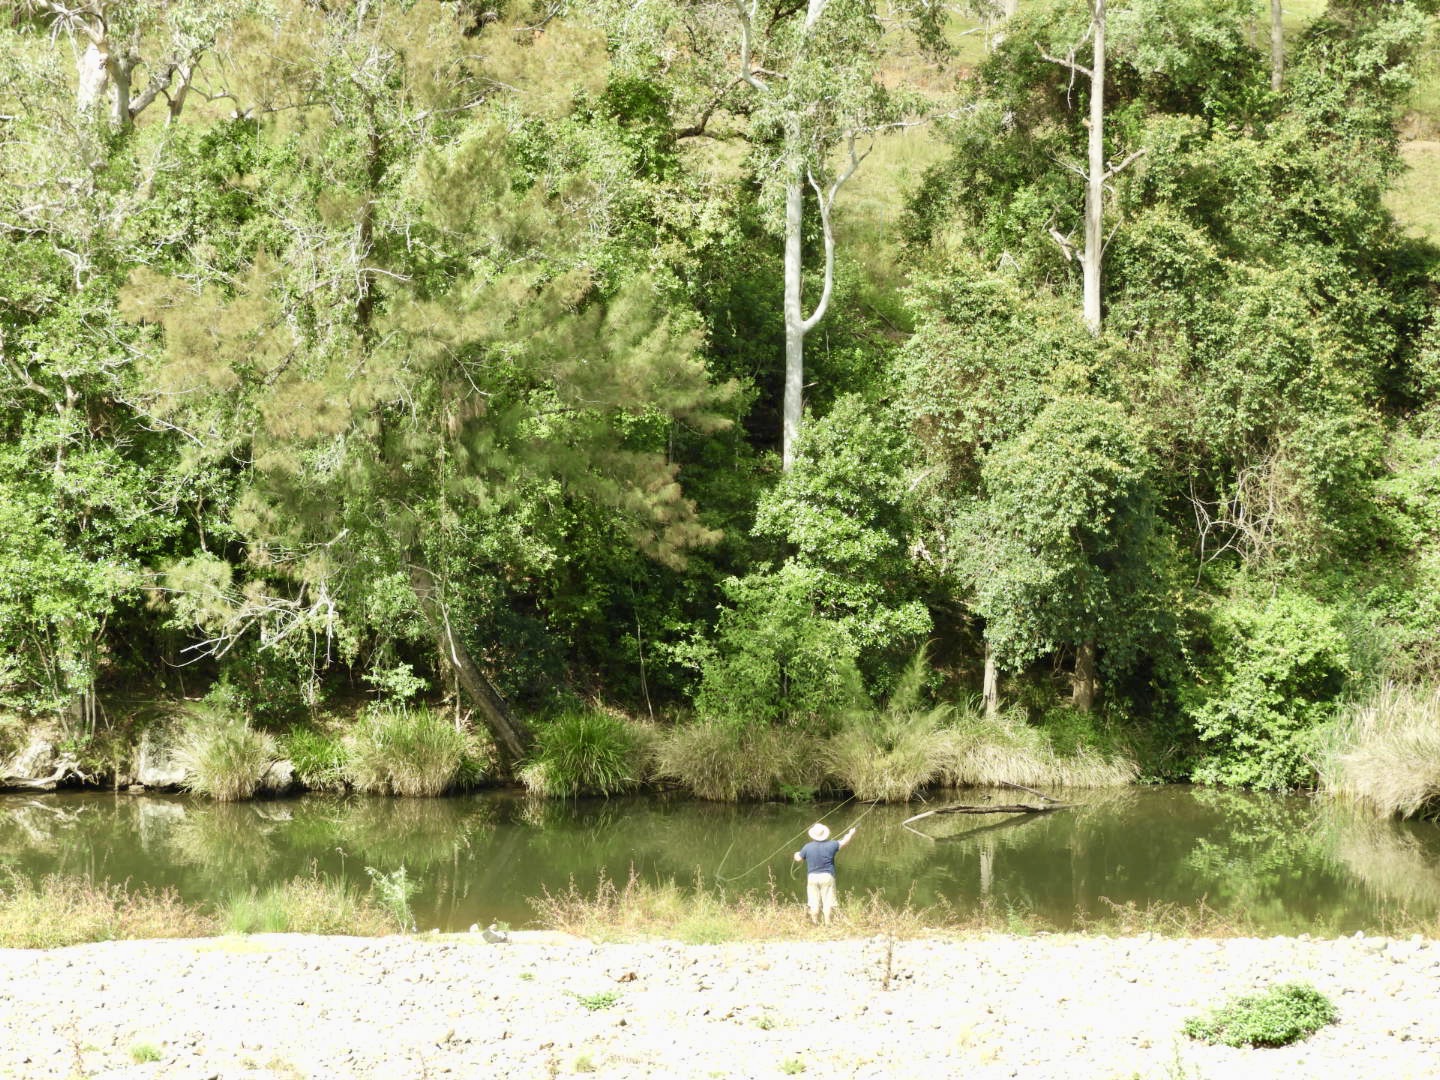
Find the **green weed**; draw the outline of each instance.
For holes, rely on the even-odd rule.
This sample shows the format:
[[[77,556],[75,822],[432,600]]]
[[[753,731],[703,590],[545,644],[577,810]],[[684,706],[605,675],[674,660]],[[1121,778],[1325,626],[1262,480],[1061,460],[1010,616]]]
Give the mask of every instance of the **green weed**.
[[[432,709],[377,709],[366,715],[349,738],[346,749],[346,774],[358,791],[407,796],[438,796],[454,786],[471,754],[471,740],[445,716]]]
[[[519,778],[533,794],[548,796],[611,795],[633,789],[644,779],[649,740],[639,727],[614,716],[591,709],[576,709],[563,714],[537,731],[534,755],[520,771]]]
[[[1301,983],[1279,985],[1261,994],[1239,997],[1202,1017],[1194,1017],[1186,1021],[1183,1032],[1192,1038],[1230,1046],[1274,1047],[1284,1046],[1306,1037],[1338,1019],[1338,1013],[1333,1004],[1314,987]]]
[[[136,1064],[152,1063],[162,1060],[163,1055],[160,1049],[148,1043],[139,1043],[131,1046],[129,1053],[131,1058]]]

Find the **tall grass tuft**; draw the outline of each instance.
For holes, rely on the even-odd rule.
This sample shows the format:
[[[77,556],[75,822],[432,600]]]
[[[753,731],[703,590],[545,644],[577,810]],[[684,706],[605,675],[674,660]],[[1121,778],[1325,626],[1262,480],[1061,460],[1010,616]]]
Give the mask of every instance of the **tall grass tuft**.
[[[823,748],[815,737],[794,729],[763,726],[739,726],[728,723],[704,721],[675,726],[660,737],[655,750],[656,775],[675,779],[700,798],[717,801],[772,798],[793,790],[815,790],[824,780]]]
[[[863,801],[905,802],[939,775],[952,741],[944,727],[954,710],[948,703],[925,709],[922,699],[930,665],[923,649],[914,656],[883,708],[858,708],[843,717],[840,729],[825,746],[825,759],[830,772],[840,785]]]
[[[1321,789],[1331,796],[1359,803],[1381,816],[1434,816],[1440,813],[1440,687],[1385,684],[1367,700],[1355,705],[1333,730],[1331,744],[1322,751],[1319,765]]]
[[[1067,787],[1092,788],[1129,785],[1135,781],[1139,773],[1138,762],[1124,753],[1105,754],[1084,745],[1070,754],[1060,754],[1043,731],[1030,725],[1021,713],[1011,711],[989,719],[976,707],[960,709],[955,723],[948,731],[949,746],[939,773],[943,781],[954,786],[992,786],[1009,783],[1040,787]]]
[[[345,772],[350,783],[360,792],[429,797],[440,795],[453,787],[465,768],[471,740],[446,717],[435,710],[423,708],[411,710],[378,709],[367,714],[347,741]]]
[[[519,779],[532,794],[550,797],[573,797],[583,795],[610,795],[632,790],[644,781],[651,752],[650,738],[639,726],[598,710],[579,708],[565,712],[538,730],[533,756],[520,770]]]
[[[52,875],[33,883],[9,871],[0,881],[0,948],[54,948],[95,941],[147,938],[199,937],[215,932],[214,921],[195,908],[185,905],[173,891],[128,890],[124,885],[98,884],[82,878]]]
[[[267,733],[255,730],[244,717],[220,709],[204,708],[186,724],[177,743],[175,757],[187,773],[187,786],[192,790],[220,801],[238,801],[251,798],[258,788],[262,777],[277,755],[275,740]]]
[[[376,898],[340,881],[313,873],[261,890],[252,889],[230,895],[220,906],[219,920],[223,930],[232,933],[294,933],[380,936],[393,930],[390,914]]]

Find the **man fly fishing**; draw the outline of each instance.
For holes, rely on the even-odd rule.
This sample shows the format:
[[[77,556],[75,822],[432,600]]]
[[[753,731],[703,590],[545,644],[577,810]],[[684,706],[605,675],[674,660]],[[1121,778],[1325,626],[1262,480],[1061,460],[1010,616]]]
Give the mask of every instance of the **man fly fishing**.
[[[809,918],[812,924],[817,924],[822,914],[825,925],[829,925],[836,902],[835,859],[840,849],[854,837],[857,827],[852,827],[837,840],[831,840],[829,827],[817,822],[808,831],[811,840],[792,856],[796,862],[805,861],[807,868],[807,903]]]

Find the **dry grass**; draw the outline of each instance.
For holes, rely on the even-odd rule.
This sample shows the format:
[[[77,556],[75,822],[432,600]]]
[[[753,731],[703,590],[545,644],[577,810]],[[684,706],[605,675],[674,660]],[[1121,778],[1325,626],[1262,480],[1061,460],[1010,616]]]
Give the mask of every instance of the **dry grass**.
[[[1138,763],[1123,753],[1108,755],[1084,746],[1071,756],[1058,753],[1041,730],[1031,726],[1018,714],[1004,714],[991,720],[969,711],[952,731],[940,772],[943,781],[956,787],[991,786],[1014,783],[1037,787],[1098,788],[1124,786],[1134,783],[1139,773]]]
[[[763,727],[743,728],[721,723],[699,722],[676,726],[658,738],[655,749],[655,774],[678,781],[700,798],[715,801],[773,798],[789,789],[817,789],[825,774],[820,743],[814,736],[790,729]]]
[[[84,879],[52,875],[34,883],[13,874],[0,885],[0,948],[52,948],[104,940],[200,937],[216,933],[216,920],[183,903],[172,890],[132,890],[117,884],[96,884]]]
[[[1333,797],[1358,803],[1381,816],[1411,817],[1440,811],[1440,687],[1386,684],[1368,700],[1354,707],[1340,726],[1334,742],[1320,763],[1321,789]]]
[[[827,938],[839,933],[850,936],[885,934],[903,939],[932,935],[955,920],[951,909],[892,905],[874,895],[859,897],[842,895],[834,926],[828,929],[811,926],[804,904],[781,890],[773,876],[765,893],[743,891],[731,894],[699,877],[688,888],[671,879],[655,883],[640,880],[634,871],[622,886],[602,874],[593,892],[583,892],[572,879],[567,889],[557,893],[546,892],[530,902],[545,927],[600,941],[660,938],[690,943]]]
[[[231,933],[298,933],[330,935],[378,936],[394,932],[394,918],[374,897],[342,882],[312,873],[259,891],[254,889],[232,896],[224,903],[220,915],[224,930]]]
[[[1386,205],[1408,234],[1440,245],[1440,140],[1413,140],[1402,145],[1402,154],[1408,168],[1385,198]]]

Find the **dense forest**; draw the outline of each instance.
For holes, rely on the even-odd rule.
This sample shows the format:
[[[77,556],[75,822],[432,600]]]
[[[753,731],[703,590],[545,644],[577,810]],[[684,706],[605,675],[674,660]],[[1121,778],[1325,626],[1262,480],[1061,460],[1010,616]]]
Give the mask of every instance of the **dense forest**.
[[[609,792],[664,777],[708,798],[806,796],[825,789],[902,799],[929,782],[1175,780],[1275,788],[1321,786],[1396,813],[1426,812],[1440,791],[1440,249],[1405,216],[1403,133],[1434,131],[1415,101],[1437,77],[1435,2],[1334,0],[1285,14],[1256,0],[984,0],[954,5],[888,0],[10,0],[0,19],[0,739],[14,752],[43,732],[77,777],[123,783],[146,728],[179,722],[198,790],[245,797],[213,775],[286,754],[309,785],[433,791],[510,775],[547,794]],[[443,763],[425,783],[407,781],[406,756]]]

